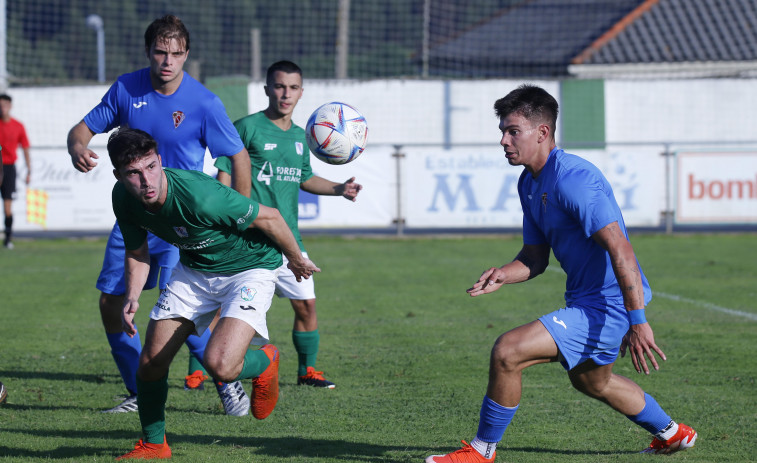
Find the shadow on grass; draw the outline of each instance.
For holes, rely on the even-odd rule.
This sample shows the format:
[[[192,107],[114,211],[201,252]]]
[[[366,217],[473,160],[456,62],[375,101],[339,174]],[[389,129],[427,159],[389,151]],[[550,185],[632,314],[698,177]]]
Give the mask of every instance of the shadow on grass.
[[[249,450],[251,457],[273,457],[285,459],[327,459],[335,461],[404,463],[419,460],[431,454],[438,453],[442,454],[455,450],[455,448],[435,448],[400,445],[387,445],[324,439],[309,439],[289,436],[277,437],[234,437],[209,435],[169,434],[169,440],[174,457],[190,456],[184,453],[185,444],[215,446],[220,452],[224,449]],[[7,457],[15,457],[45,459],[63,459],[108,456],[116,457],[130,450],[126,448],[122,451],[114,452],[112,447],[93,447],[86,444],[94,439],[128,440],[134,438],[134,431],[113,430],[109,431],[84,431],[38,430],[4,429],[0,431],[27,435],[30,439],[41,438],[81,439],[83,446],[74,446],[70,445],[49,450],[34,450],[0,445],[0,455]],[[573,455],[619,455],[636,453],[625,450],[588,451],[527,447],[510,447],[499,450],[504,454],[511,452],[538,454]],[[391,455],[399,452],[401,456]]]
[[[0,370],[0,379],[13,379],[17,380],[32,379],[39,379],[61,381],[79,381],[100,384],[121,379],[117,374],[110,375],[101,375],[43,371],[38,372],[22,370]]]

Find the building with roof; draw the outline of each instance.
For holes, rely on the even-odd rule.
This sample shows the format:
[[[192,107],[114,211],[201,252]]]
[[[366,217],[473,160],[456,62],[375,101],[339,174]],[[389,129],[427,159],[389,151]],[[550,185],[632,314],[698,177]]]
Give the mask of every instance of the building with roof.
[[[749,0],[526,0],[503,10],[487,21],[429,49],[429,75],[490,78],[515,77],[591,78],[678,77],[753,77],[757,75],[757,2]]]

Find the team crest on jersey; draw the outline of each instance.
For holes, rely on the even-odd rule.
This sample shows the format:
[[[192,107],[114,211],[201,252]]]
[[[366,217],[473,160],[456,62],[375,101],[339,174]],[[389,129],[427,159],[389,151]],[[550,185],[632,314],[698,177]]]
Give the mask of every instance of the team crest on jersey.
[[[303,155],[304,151],[304,147],[302,142],[295,142],[295,146],[297,154],[299,155]]]
[[[253,288],[249,288],[245,286],[241,288],[241,298],[245,301],[252,301],[257,291]]]
[[[178,128],[180,124],[184,121],[186,116],[185,115],[182,111],[174,111],[172,114],[174,126],[176,128]]]
[[[183,238],[188,238],[189,234],[185,227],[181,226],[179,227],[173,227],[173,228],[177,235]]]

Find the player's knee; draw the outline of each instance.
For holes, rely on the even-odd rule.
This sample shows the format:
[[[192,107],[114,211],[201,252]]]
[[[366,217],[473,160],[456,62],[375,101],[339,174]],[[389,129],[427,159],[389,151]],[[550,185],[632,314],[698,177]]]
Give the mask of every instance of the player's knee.
[[[519,351],[516,343],[508,337],[506,333],[499,337],[492,348],[491,355],[491,361],[492,367],[505,371],[516,371],[521,363],[520,357],[518,353]]]
[[[210,352],[206,351],[204,361],[204,365],[209,375],[217,381],[230,382],[234,381],[238,375],[237,366],[239,365],[233,364],[226,359],[225,356],[219,355],[214,355]]]
[[[295,313],[295,316],[301,320],[306,321],[312,320],[317,317],[316,312],[315,298],[310,300],[304,300],[292,301],[292,305]]]
[[[164,377],[168,373],[168,369],[170,362],[167,362],[159,356],[153,356],[143,350],[140,359],[139,368],[138,366],[137,375],[144,381],[156,381]]]
[[[121,312],[123,304],[123,300],[122,296],[116,296],[104,293],[101,293],[99,300],[99,305],[102,322],[107,333],[119,333],[122,329],[121,316]]]

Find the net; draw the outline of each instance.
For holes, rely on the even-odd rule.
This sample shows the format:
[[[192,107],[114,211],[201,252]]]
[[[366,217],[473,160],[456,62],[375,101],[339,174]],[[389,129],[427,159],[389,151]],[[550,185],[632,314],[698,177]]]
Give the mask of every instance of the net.
[[[565,66],[554,67],[554,63],[565,62],[583,50],[575,44],[588,44],[608,27],[640,4],[640,0],[590,0],[570,1],[474,0],[227,0],[223,2],[122,0],[5,0],[7,13],[7,62],[8,78],[10,85],[61,84],[91,82],[103,78],[109,82],[121,74],[145,66],[143,31],[152,20],[168,13],[181,17],[191,33],[191,69],[202,77],[235,76],[259,77],[269,63],[282,59],[291,59],[307,70],[308,78],[383,78],[548,76],[566,74]],[[98,58],[98,31],[104,39],[104,76],[98,72],[102,60]]]

